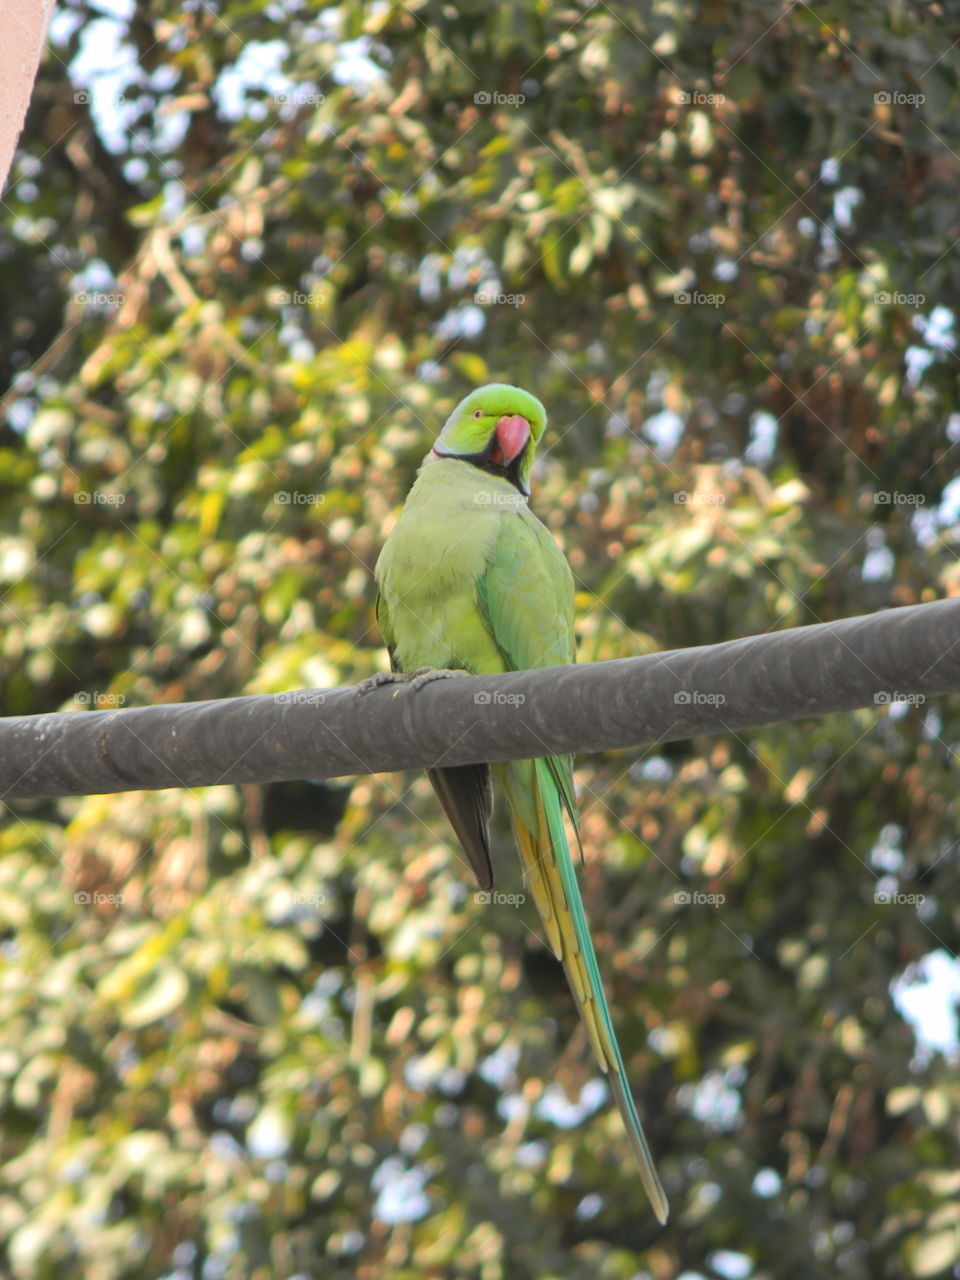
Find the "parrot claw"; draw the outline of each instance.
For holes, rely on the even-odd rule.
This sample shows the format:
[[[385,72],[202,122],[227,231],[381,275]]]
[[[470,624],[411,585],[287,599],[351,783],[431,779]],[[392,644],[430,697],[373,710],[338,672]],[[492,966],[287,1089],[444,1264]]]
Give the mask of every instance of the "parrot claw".
[[[415,693],[431,681],[472,674],[463,669],[440,669],[425,667],[417,670],[410,675],[410,686]]]
[[[407,681],[408,677],[400,672],[379,672],[359,683],[357,687],[357,696],[363,696],[383,685]]]
[[[411,673],[397,672],[379,672],[359,683],[357,687],[357,696],[362,696],[382,686],[389,684],[409,685],[413,692],[417,692],[427,684],[435,680],[472,674],[464,669],[441,669],[422,667]],[[394,693],[395,698],[402,690],[398,688]]]

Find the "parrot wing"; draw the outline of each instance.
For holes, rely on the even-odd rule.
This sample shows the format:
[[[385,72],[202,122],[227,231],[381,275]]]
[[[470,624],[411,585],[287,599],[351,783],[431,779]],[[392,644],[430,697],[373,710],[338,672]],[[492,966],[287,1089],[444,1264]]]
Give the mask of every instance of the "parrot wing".
[[[489,822],[493,806],[493,794],[489,766],[484,763],[426,770],[427,775],[444,811],[468,858],[481,889],[488,891],[493,888],[494,882],[489,843]],[[396,657],[396,650],[386,602],[382,594],[378,598],[376,607],[377,621],[388,650],[392,670],[398,673],[402,669]]]

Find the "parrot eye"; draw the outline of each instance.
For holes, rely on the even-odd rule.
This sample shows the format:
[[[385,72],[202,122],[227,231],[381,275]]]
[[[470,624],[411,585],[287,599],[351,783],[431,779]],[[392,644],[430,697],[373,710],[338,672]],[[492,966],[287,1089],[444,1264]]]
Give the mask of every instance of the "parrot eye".
[[[472,416],[474,420],[478,420],[484,416],[483,410],[478,408],[479,409],[475,410]]]

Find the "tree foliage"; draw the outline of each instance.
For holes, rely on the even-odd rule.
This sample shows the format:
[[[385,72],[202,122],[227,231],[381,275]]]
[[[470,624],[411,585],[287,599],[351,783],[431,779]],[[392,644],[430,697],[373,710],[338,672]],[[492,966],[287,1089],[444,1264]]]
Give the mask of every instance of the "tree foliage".
[[[943,6],[907,2],[486,4],[136,2],[118,19],[85,2],[60,7],[3,208],[6,415],[0,430],[0,694],[6,714],[178,701],[353,682],[385,666],[375,623],[371,566],[422,454],[451,406],[475,383],[496,378],[531,387],[551,415],[533,501],[566,549],[578,582],[579,660],[592,661],[913,603],[957,592],[956,250],[960,55]],[[956,952],[957,709],[948,699],[579,762],[585,894],[628,1064],[675,1212],[664,1233],[647,1211],[557,966],[543,950],[505,831],[496,864],[503,900],[480,904],[423,778],[389,776],[261,791],[254,786],[9,804],[1,834],[0,1269],[16,1277],[571,1277],[951,1276],[960,1259],[956,1035],[940,981],[940,1049],[919,1042],[894,993]]]

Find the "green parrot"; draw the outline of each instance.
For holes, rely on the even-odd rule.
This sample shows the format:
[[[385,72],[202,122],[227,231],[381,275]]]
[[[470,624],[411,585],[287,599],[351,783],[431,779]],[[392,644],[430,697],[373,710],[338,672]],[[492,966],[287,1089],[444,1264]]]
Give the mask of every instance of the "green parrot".
[[[377,615],[394,671],[372,683],[413,678],[415,684],[461,671],[484,675],[574,662],[574,583],[568,563],[544,525],[530,512],[527,501],[534,450],[546,426],[545,408],[532,394],[511,385],[492,383],[470,393],[453,411],[420,468],[399,519],[385,543],[375,569],[379,592]],[[483,890],[493,887],[488,828],[493,804],[491,774],[505,798],[525,875],[552,949],[562,963],[598,1061],[610,1083],[655,1214],[664,1223],[669,1210],[635,1106],[608,1006],[564,829],[563,810],[567,812],[579,843],[570,758],[555,758],[429,769],[429,778]]]

